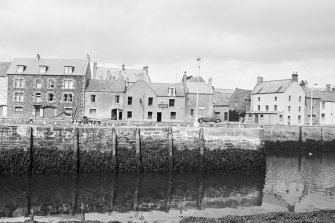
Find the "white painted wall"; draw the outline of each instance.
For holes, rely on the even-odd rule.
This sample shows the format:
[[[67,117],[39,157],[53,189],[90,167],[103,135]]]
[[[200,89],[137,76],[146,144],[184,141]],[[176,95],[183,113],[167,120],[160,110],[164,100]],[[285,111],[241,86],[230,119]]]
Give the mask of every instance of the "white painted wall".
[[[323,125],[328,125],[335,124],[335,102],[324,102],[324,106],[325,105],[323,108],[323,103],[321,100],[320,105],[320,124]],[[326,117],[322,118],[322,114],[326,115],[324,116]]]

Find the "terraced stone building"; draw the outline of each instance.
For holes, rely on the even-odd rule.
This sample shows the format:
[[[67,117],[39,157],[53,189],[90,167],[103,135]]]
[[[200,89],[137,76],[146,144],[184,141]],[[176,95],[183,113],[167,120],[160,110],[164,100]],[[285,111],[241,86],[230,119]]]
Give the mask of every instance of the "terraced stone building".
[[[36,55],[36,58],[18,58],[13,60],[7,72],[8,78],[8,104],[7,112],[9,117],[19,117],[33,119],[48,119],[63,116],[74,119],[78,119],[82,117],[84,113],[84,92],[87,82],[91,75],[90,68],[90,59],[88,55],[86,59],[49,59],[41,58],[40,55]]]

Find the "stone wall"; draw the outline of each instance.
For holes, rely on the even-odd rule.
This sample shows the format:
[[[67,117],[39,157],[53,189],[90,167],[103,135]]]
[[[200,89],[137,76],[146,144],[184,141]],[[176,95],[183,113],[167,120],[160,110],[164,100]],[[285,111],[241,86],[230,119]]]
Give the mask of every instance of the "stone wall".
[[[107,127],[43,126],[22,125],[18,126],[0,126],[0,174],[10,174],[26,172],[42,173],[87,172],[143,171],[180,170],[262,168],[265,164],[265,156],[259,149],[261,145],[262,129],[247,128],[243,129],[212,128],[208,127],[203,128],[183,127],[144,127],[140,128],[132,127],[121,127],[115,128]]]

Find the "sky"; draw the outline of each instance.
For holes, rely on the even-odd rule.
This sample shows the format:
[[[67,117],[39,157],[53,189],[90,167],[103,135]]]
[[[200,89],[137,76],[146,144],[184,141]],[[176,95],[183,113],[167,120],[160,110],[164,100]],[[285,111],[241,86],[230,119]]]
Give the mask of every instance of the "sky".
[[[318,84],[318,87],[323,87],[327,84],[335,84],[335,0],[177,0],[26,0],[0,0],[0,61],[10,61],[14,58],[33,58],[37,52],[43,58],[86,58],[87,54],[100,65],[115,67],[138,68],[149,65],[149,74],[152,82],[180,82],[185,71],[190,75],[198,75],[199,70],[196,58],[201,56],[200,67],[200,75],[206,80],[212,77],[214,86],[218,88],[232,89],[236,88],[253,89],[256,83],[257,76],[262,76],[264,80],[289,79],[293,72],[297,72],[300,80],[307,80],[310,85]]]

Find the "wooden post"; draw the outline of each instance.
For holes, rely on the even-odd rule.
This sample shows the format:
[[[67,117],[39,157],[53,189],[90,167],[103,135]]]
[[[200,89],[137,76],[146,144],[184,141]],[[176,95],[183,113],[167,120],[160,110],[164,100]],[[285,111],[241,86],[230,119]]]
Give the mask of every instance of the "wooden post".
[[[33,169],[33,158],[34,154],[33,141],[34,140],[33,137],[33,127],[31,127],[28,129],[29,145],[29,163],[28,172],[31,173],[32,173]]]
[[[114,128],[112,128],[112,154],[113,160],[114,164],[113,162],[114,171],[117,171],[118,167],[117,151],[117,138],[116,129]]]
[[[80,171],[80,156],[79,151],[80,153],[79,144],[79,128],[76,127],[74,130],[74,149],[73,158],[75,165],[75,172],[78,174]]]
[[[169,166],[170,170],[173,170],[174,155],[173,150],[173,136],[172,129],[170,126],[168,129],[168,141],[169,157]]]
[[[299,126],[299,143],[302,143],[302,126]]]
[[[201,165],[201,170],[205,169],[204,168],[204,146],[205,148],[204,142],[205,144],[204,137],[204,130],[205,129],[201,128],[199,130],[199,143],[200,155],[201,159],[200,157],[201,161],[200,159]]]
[[[136,131],[136,140],[135,144],[136,150],[136,158],[137,166],[137,170],[140,171],[142,170],[142,166],[141,153],[141,148],[140,133],[140,129],[137,128]]]

